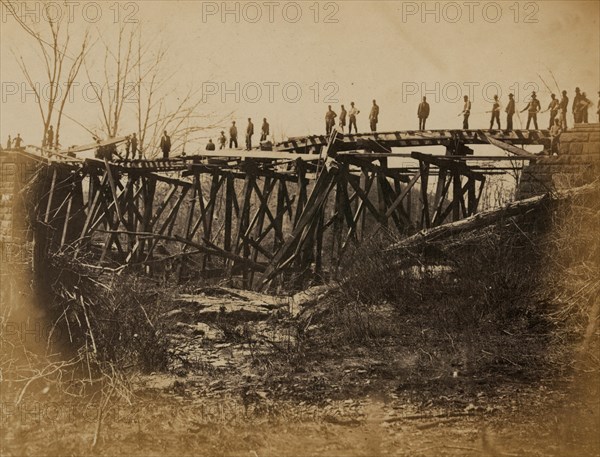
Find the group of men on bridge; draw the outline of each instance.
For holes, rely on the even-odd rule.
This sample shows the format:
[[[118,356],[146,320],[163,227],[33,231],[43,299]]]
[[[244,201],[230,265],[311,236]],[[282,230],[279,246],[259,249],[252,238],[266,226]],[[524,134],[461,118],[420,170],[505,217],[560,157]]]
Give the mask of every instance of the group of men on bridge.
[[[537,114],[549,112],[549,128],[554,151],[555,150],[562,132],[567,130],[567,114],[569,102],[568,92],[563,89],[560,100],[553,93],[547,108],[543,112],[536,92],[532,92],[530,99],[524,109],[519,112],[528,112],[526,127],[529,131],[531,124],[537,131],[538,127]],[[577,86],[572,105],[572,112],[574,123],[588,123],[588,108],[594,104]],[[357,117],[360,113],[353,100],[348,111],[342,104],[338,121],[339,130],[344,134],[348,119],[348,133],[358,133]],[[219,150],[225,149],[228,141],[230,149],[238,147],[238,128],[233,120],[229,130],[229,143],[223,130],[218,138]],[[137,153],[142,160],[142,152],[138,147],[137,133],[133,133],[125,139],[125,160],[136,159]],[[432,109],[425,96],[416,109],[419,122],[419,130],[424,131]],[[491,110],[486,112],[491,114],[489,129],[492,130],[495,123],[498,130],[502,130],[500,116],[502,109],[498,95],[494,95]],[[102,145],[100,139],[93,137],[97,143],[96,157],[111,160],[114,154],[122,158],[117,152],[115,144]],[[513,115],[517,113],[514,95],[511,92],[508,96],[508,102],[504,110],[506,114],[506,131],[513,131]],[[472,109],[472,102],[465,94],[463,108],[459,115],[463,117],[462,129],[469,130],[469,120]],[[377,102],[373,99],[369,117],[370,129],[373,133],[377,131],[380,109]],[[325,117],[325,134],[330,135],[335,125],[337,114],[329,104]],[[50,124],[44,136],[43,147],[58,148],[58,137]],[[165,129],[159,143],[163,159],[168,159],[171,149],[171,139]],[[254,125],[249,117],[245,137],[245,149],[249,152],[252,148],[252,140],[254,133]],[[9,134],[6,149],[23,149],[21,137],[19,133],[13,140]],[[270,126],[266,118],[263,118],[260,141],[261,145],[268,141]],[[217,149],[211,138],[205,147],[209,151]],[[599,98],[596,113],[600,124],[600,92],[598,92]]]
[[[19,132],[16,137],[13,139],[9,134],[8,139],[6,145],[6,149],[14,149],[21,150],[25,148],[22,146],[23,140]]]
[[[235,121],[232,121],[229,131],[229,147],[230,149],[239,147],[238,142],[238,129]],[[254,125],[251,118],[248,118],[248,123],[246,128],[245,143],[245,150],[250,151],[252,148],[252,138],[254,134]],[[266,118],[263,118],[263,122],[261,128],[261,132],[260,143],[266,142],[270,134],[270,126]],[[219,149],[225,149],[227,144],[227,138],[224,131],[222,130],[218,139],[219,145]],[[213,151],[217,148],[214,142],[210,139],[206,146],[206,150]]]
[[[533,124],[534,129],[539,129],[536,115],[550,111],[550,116],[548,128],[551,129],[555,124],[555,120],[559,120],[562,131],[567,129],[567,114],[569,99],[566,91],[562,91],[562,97],[559,101],[555,94],[551,94],[551,100],[546,110],[542,111],[536,92],[532,92],[530,100],[521,112],[528,112],[526,130]],[[576,88],[572,108],[575,123],[588,123],[588,108],[594,104],[587,97],[585,93]],[[346,117],[349,117],[349,128],[348,133],[352,133],[352,126],[357,134],[356,119],[360,112],[352,101],[349,113],[342,104],[339,119],[339,129],[343,134],[346,124]],[[424,131],[426,127],[426,122],[432,111],[426,97],[422,97],[422,101],[418,104],[417,115],[419,122],[419,130]],[[494,95],[491,110],[486,112],[491,114],[490,129],[491,131],[496,123],[498,130],[502,130],[500,116],[502,109],[498,95]],[[505,110],[506,114],[506,131],[513,131],[513,117],[516,112],[514,94],[511,93]],[[463,117],[463,129],[469,129],[469,120],[472,109],[472,102],[465,94],[463,108],[459,115]],[[336,113],[329,104],[325,117],[325,125],[326,135],[330,134],[335,124]],[[371,132],[376,132],[379,118],[379,107],[374,99],[369,118]],[[597,110],[597,114],[600,122],[600,91]]]
[[[344,105],[341,105],[341,109],[339,119],[339,127],[341,132],[343,133],[346,125],[346,117],[348,117],[348,133],[352,133],[352,127],[357,134],[357,117],[360,112],[353,101],[351,102],[349,111],[346,111]],[[369,116],[370,132],[376,132],[379,119],[379,107],[377,104],[376,100],[373,100]],[[326,133],[328,136],[334,128],[337,115],[332,109],[331,105],[329,105],[328,110],[325,115]]]

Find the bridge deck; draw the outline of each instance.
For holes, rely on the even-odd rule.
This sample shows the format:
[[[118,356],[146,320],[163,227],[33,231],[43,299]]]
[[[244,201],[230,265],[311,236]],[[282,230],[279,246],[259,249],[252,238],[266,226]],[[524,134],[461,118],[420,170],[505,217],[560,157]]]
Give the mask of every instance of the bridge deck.
[[[338,134],[338,143],[335,148],[340,151],[369,148],[378,145],[388,149],[398,147],[431,146],[437,145],[450,146],[457,144],[490,144],[489,138],[511,145],[532,145],[543,144],[549,140],[549,130],[543,130],[438,130],[412,131],[402,131],[367,133],[351,134]],[[301,152],[327,145],[329,138],[325,135],[315,135],[311,136],[291,138],[276,145],[276,149],[282,151],[292,151]]]

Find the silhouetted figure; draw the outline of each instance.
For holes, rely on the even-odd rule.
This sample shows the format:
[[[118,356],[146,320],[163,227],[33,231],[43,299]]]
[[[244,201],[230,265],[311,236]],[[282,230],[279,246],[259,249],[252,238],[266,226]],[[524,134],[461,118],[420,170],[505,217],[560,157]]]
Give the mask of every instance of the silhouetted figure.
[[[463,110],[461,113],[463,116],[463,129],[467,130],[468,128],[469,130],[469,119],[471,108],[472,107],[471,102],[468,97],[468,96],[465,95],[463,99],[464,99],[464,103]]]
[[[21,145],[23,140],[20,136],[20,132],[15,139],[13,141],[14,145],[14,149],[21,149],[22,147]]]
[[[266,141],[270,133],[270,126],[266,118],[263,118],[263,123],[261,127],[261,136],[260,141]]]
[[[370,125],[371,132],[376,132],[377,130],[378,119],[379,113],[379,107],[376,103],[376,100],[373,100],[373,104],[369,115]]]
[[[249,151],[252,149],[252,137],[254,133],[254,126],[251,120],[251,118],[248,118],[248,123],[246,133],[246,150]]]
[[[528,111],[528,118],[526,126],[526,129],[529,130],[531,121],[533,121],[534,126],[536,130],[538,130],[537,115],[541,108],[539,101],[536,96],[536,92],[532,92],[531,99],[528,104],[521,112]]]
[[[219,141],[219,148],[220,150],[225,148],[226,147],[227,139],[223,131],[220,132]]]
[[[494,100],[491,112],[490,127],[490,131],[493,127],[494,121],[496,121],[499,130],[501,130],[500,116],[500,112],[501,110],[498,95],[494,95]]]
[[[326,135],[329,136],[335,124],[335,119],[337,115],[332,109],[331,105],[329,105],[325,116],[326,130]]]
[[[339,119],[339,124],[340,130],[343,134],[346,124],[346,120],[347,112],[344,106],[345,105],[341,105],[341,109]]]
[[[169,154],[171,150],[171,140],[169,135],[168,135],[166,130],[165,130],[161,139],[161,141],[160,145],[163,155],[164,160],[169,158]]]
[[[419,130],[425,130],[426,126],[426,121],[430,113],[430,107],[427,101],[426,102],[426,97],[423,97],[421,102],[418,107],[418,111],[417,113],[419,121]]]
[[[206,150],[209,151],[214,151],[216,150],[216,146],[210,138],[206,146]]]
[[[8,137],[8,138],[6,146],[6,149],[12,149],[12,139],[10,134]]]
[[[579,109],[581,121],[581,123],[588,123],[588,111],[589,107],[593,105],[592,101],[588,99],[585,92],[581,93],[581,98],[579,102],[580,107]]]
[[[354,102],[351,102],[351,107],[349,111],[349,133],[352,133],[352,128],[354,125],[355,133],[357,133],[357,121],[356,117],[360,112],[355,106]]]
[[[576,87],[575,91],[575,95],[573,101],[572,109],[572,113],[574,118],[574,123],[581,123],[581,111],[579,106],[581,99],[581,95],[580,88]]]
[[[238,149],[238,132],[237,128],[236,123],[235,121],[232,121],[232,125],[229,130],[230,136],[229,146],[230,150],[234,145],[236,149],[237,147]]]
[[[554,120],[556,119],[559,112],[559,106],[560,104],[555,94],[551,94],[551,100],[546,111],[550,111],[549,128],[548,126],[549,130],[554,124]]]
[[[125,160],[129,160],[129,157],[131,149],[131,137],[129,136],[126,137],[125,148]]]
[[[560,137],[562,132],[562,128],[561,128],[559,119],[555,117],[553,124],[549,130],[551,141],[550,156],[554,153],[558,154],[559,152]]]
[[[507,121],[507,130],[512,132],[513,128],[513,116],[515,112],[515,105],[514,96],[511,92],[511,94],[509,94],[509,101],[505,110],[505,111],[507,115],[506,119]]]
[[[132,133],[131,140],[131,158],[134,159],[136,158],[136,155],[138,151],[138,140],[136,134],[137,133]],[[140,152],[140,160],[141,158],[141,150]]]
[[[563,131],[567,131],[567,117],[566,115],[568,108],[569,99],[567,95],[567,91],[563,89],[562,94],[562,96],[560,101],[558,107],[560,114],[561,126]]]

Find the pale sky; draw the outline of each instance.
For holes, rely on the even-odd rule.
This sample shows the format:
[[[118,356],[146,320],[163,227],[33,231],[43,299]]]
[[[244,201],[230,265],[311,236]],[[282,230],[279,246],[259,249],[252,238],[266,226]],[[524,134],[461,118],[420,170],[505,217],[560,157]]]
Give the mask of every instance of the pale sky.
[[[417,129],[416,109],[422,95],[426,95],[432,107],[427,128],[461,128],[462,95],[473,96],[472,128],[488,128],[491,97],[497,93],[505,104],[509,92],[515,92],[519,109],[525,108],[524,98],[536,88],[544,110],[549,102],[550,91],[567,90],[571,100],[578,85],[596,105],[600,88],[600,1],[475,2],[338,1],[334,2],[244,2],[154,1],[120,2],[120,22],[130,13],[141,25],[144,35],[168,44],[169,52],[165,64],[175,74],[169,82],[173,100],[191,86],[204,93],[206,101],[198,110],[202,113],[214,113],[219,117],[235,112],[222,126],[227,127],[233,118],[243,130],[247,118],[252,116],[257,132],[263,117],[268,118],[276,138],[324,132],[324,115],[329,103],[339,114],[339,106],[354,101],[361,112],[358,118],[359,130],[368,130],[368,115],[372,98],[380,105],[379,130]],[[0,140],[4,146],[8,134],[20,133],[27,144],[40,144],[41,119],[33,97],[22,92],[24,80],[11,50],[31,65],[41,84],[45,82],[32,39],[2,7],[0,26],[0,75],[2,83],[2,102],[0,110]],[[87,27],[95,34],[99,28],[106,37],[116,36],[114,1],[98,3],[102,17],[95,25],[84,18],[83,8],[90,14],[96,11],[94,2],[80,1],[73,8],[73,40]],[[79,87],[65,111],[92,130],[100,126],[98,105],[85,99]],[[65,118],[61,132],[62,146],[90,143],[90,133]],[[136,123],[133,109],[123,114],[123,135],[134,130]],[[99,44],[90,53],[90,63],[99,69],[102,65]],[[33,12],[39,2],[12,2]],[[45,25],[34,21],[35,15],[25,18],[33,28]],[[548,114],[541,114],[540,127],[547,127]],[[82,87],[87,81],[84,71],[79,78]],[[233,11],[223,17],[224,8]],[[217,138],[213,130],[205,135]]]

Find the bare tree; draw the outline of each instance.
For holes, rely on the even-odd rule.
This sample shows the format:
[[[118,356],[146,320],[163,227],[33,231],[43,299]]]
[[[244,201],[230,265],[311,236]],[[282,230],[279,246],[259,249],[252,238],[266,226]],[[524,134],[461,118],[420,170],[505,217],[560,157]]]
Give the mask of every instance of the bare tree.
[[[190,87],[182,94],[174,78],[176,71],[171,71],[168,59],[168,48],[160,41],[161,33],[153,34],[153,38],[147,40],[142,32],[142,26],[123,24],[119,28],[113,40],[104,37],[102,31],[98,31],[99,39],[105,45],[102,64],[86,59],[85,66],[90,88],[92,87],[100,107],[102,128],[108,137],[119,136],[122,125],[134,125],[127,119],[135,117],[138,140],[138,147],[149,159],[157,154],[160,137],[165,129],[169,132],[174,150],[184,147],[187,142],[194,141],[193,134],[216,126],[214,113],[200,113],[202,99],[200,92]]]
[[[136,95],[137,105],[136,113],[140,150],[144,151],[146,157],[150,158],[158,155],[158,145],[163,131],[168,131],[171,137],[173,149],[177,149],[197,139],[194,135],[220,126],[229,115],[218,117],[214,112],[200,111],[202,107],[202,93],[190,86],[183,94],[177,93],[176,85],[172,84],[172,79],[176,72],[168,72],[169,67],[167,63],[168,51],[167,47],[162,43],[152,48],[152,52],[148,52],[150,48],[142,46],[142,30],[138,30],[136,62]],[[170,103],[175,99],[177,103]]]
[[[24,59],[13,51],[16,60],[30,88],[34,92],[43,125],[42,146],[52,147],[58,146],[61,123],[67,101],[74,84],[90,46],[90,37],[87,29],[82,37],[75,42],[71,39],[68,20],[59,19],[55,21],[50,19],[46,23],[49,29],[44,33],[33,29],[21,20],[14,6],[10,0],[1,0],[22,28],[33,37],[41,52],[41,62],[45,72],[47,90],[43,90],[34,78],[31,71],[32,66],[27,64]],[[56,125],[53,144],[46,144],[46,133],[54,118],[56,121]]]
[[[117,42],[114,46],[104,39],[102,32],[98,31],[98,35],[104,46],[103,65],[91,65],[87,58],[84,64],[89,85],[94,92],[101,111],[103,128],[108,137],[114,137],[118,134],[125,105],[132,100],[137,91],[135,75],[133,71],[137,66],[135,58],[135,42],[138,26],[130,27],[124,23],[119,26]],[[101,69],[101,75],[96,79],[91,72],[90,66]]]

